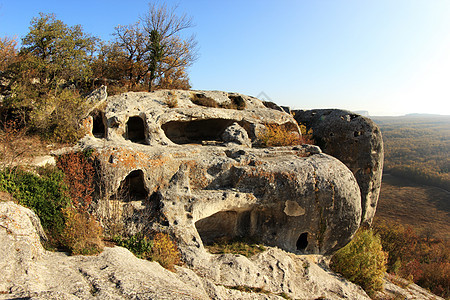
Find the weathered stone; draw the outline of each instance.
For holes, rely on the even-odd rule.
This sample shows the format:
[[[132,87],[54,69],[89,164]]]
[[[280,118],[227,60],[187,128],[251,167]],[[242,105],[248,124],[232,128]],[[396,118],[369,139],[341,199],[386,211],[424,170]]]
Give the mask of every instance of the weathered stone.
[[[170,147],[137,145],[131,149],[120,145],[116,142],[102,142],[92,138],[83,140],[83,146],[97,149],[97,164],[100,169],[100,180],[104,190],[104,197],[98,200],[96,210],[105,225],[122,223],[128,234],[149,230],[157,226],[174,233],[179,243],[195,252],[203,249],[202,241],[208,243],[225,235],[230,238],[244,236],[255,238],[269,245],[278,246],[289,251],[301,253],[330,253],[347,243],[359,227],[361,215],[359,188],[350,170],[338,160],[325,154],[312,154],[304,150],[308,147],[282,147],[268,149],[242,148],[231,148],[216,146],[205,147],[197,145],[171,146]],[[307,232],[306,247],[298,247],[299,236]],[[126,200],[120,197],[120,186],[129,186]]]
[[[222,141],[226,143],[234,143],[239,145],[243,145],[249,147],[252,145],[251,140],[248,136],[247,131],[238,124],[237,123],[233,123],[233,124],[226,128],[221,137]]]
[[[300,110],[294,111],[295,118],[298,123],[306,125],[308,129],[312,128],[315,141],[321,147],[322,151],[339,159],[352,171],[359,185],[361,192],[362,218],[362,224],[370,224],[374,216],[380,190],[384,156],[381,132],[375,123],[368,118],[359,115],[348,111],[333,109],[318,109],[304,111]]]
[[[287,253],[279,249],[270,247],[264,252],[250,258],[232,254],[222,255],[213,255],[206,253],[197,257],[198,264],[192,269],[177,266],[175,272],[168,271],[157,263],[139,259],[126,249],[119,247],[107,248],[97,256],[69,256],[64,253],[46,252],[40,245],[38,236],[29,219],[31,215],[28,210],[10,202],[1,202],[0,207],[0,240],[2,275],[0,282],[0,299],[14,299],[18,298],[37,299],[262,299],[282,299],[281,292],[292,298],[313,299],[324,297],[331,299],[369,299],[361,288],[331,273],[322,256],[301,256]],[[264,292],[249,292],[232,289],[236,286],[264,289]]]
[[[223,143],[222,134],[229,126],[235,123],[245,129],[252,143],[256,142],[259,133],[266,123],[280,125],[293,131],[300,132],[297,124],[292,116],[281,111],[266,108],[262,102],[255,98],[239,94],[214,91],[186,91],[178,90],[172,91],[163,90],[150,93],[135,93],[131,92],[120,95],[109,97],[107,106],[104,111],[106,130],[106,138],[117,142],[126,140],[151,145],[170,145],[194,143],[207,145]],[[168,103],[170,99],[177,99],[177,108],[171,108]],[[208,99],[200,103],[195,99]]]
[[[41,227],[39,220],[32,211],[14,203],[9,201],[7,202],[0,202],[0,268],[1,272],[0,289],[0,294],[10,290],[12,282],[23,280],[26,275],[28,269],[32,268],[32,264],[43,255],[44,250],[40,242],[39,232],[45,236]]]

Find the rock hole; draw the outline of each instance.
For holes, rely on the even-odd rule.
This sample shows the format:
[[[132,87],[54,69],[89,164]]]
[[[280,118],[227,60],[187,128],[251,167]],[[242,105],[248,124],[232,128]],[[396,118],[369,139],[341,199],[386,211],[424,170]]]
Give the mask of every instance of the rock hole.
[[[235,109],[241,110],[245,109],[246,105],[245,101],[242,96],[238,95],[230,95],[227,97],[231,100],[231,104],[230,108]]]
[[[126,201],[131,201],[144,200],[148,197],[148,192],[144,180],[144,174],[142,170],[135,170],[128,174],[125,178],[121,183],[118,191],[117,195],[121,200]]]
[[[249,237],[250,235],[251,219],[251,211],[249,210],[239,211],[230,210],[226,211],[220,211],[208,217],[199,220],[194,224],[204,244],[209,245],[218,242],[227,242],[236,238]]]
[[[304,251],[308,245],[308,232],[301,233],[296,243],[297,250],[302,251]]]
[[[92,115],[93,119],[93,123],[92,134],[97,138],[105,138],[106,128],[106,127],[103,120],[103,114],[102,112],[98,112]]]
[[[137,116],[133,116],[128,119],[126,128],[127,138],[131,141],[136,143],[140,143],[144,144],[145,142],[145,126],[144,121],[141,117]]]
[[[163,124],[162,128],[168,138],[173,142],[177,144],[187,144],[191,143],[196,144],[202,144],[202,142],[221,142],[221,136],[227,127],[228,127],[235,122],[233,120],[219,119],[206,119],[208,120],[182,121],[173,121]]]
[[[195,226],[204,244],[208,245],[220,240],[230,240],[236,236],[237,215],[237,211],[222,211],[214,214],[206,218],[198,220],[195,224]]]

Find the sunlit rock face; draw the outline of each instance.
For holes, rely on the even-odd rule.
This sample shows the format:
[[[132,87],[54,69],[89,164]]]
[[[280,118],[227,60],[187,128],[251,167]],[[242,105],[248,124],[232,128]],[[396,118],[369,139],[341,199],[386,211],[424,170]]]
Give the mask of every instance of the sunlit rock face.
[[[323,152],[339,159],[352,171],[358,183],[361,192],[362,224],[371,224],[376,210],[381,184],[384,155],[382,135],[380,130],[374,122],[368,118],[348,111],[333,109],[318,109],[314,110],[300,110],[294,111],[295,119],[300,123],[313,130],[314,139],[323,151]]]
[[[296,253],[331,253],[348,243],[360,225],[362,214],[360,187],[351,170],[339,160],[322,152],[319,147],[310,145],[261,148],[259,138],[269,124],[300,134],[297,123],[293,116],[253,97],[233,93],[198,91],[159,91],[150,93],[129,93],[108,97],[105,108],[96,112],[102,119],[97,119],[96,132],[81,141],[81,148],[96,148],[96,163],[99,174],[99,187],[95,210],[107,230],[120,230],[128,234],[157,230],[167,231],[174,235],[187,260],[194,261],[206,244],[225,239],[246,238]],[[95,127],[88,122],[87,129],[92,132]]]

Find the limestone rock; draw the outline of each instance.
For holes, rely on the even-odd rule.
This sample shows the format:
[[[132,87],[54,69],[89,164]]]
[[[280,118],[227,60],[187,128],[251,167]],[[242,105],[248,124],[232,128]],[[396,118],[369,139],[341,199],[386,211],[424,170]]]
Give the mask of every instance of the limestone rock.
[[[207,91],[161,90],[150,93],[143,92],[137,93],[131,92],[120,95],[108,97],[107,106],[104,112],[104,129],[106,138],[117,142],[127,140],[134,142],[151,145],[204,144],[214,144],[223,143],[222,134],[229,126],[235,123],[244,128],[253,143],[257,141],[257,137],[266,124],[276,124],[295,132],[299,132],[298,126],[292,116],[283,112],[267,108],[261,100],[240,94],[215,91]],[[171,107],[170,103],[174,98],[177,102],[177,107]]]
[[[204,254],[198,257],[198,264],[192,269],[185,267],[176,267],[176,272],[167,271],[157,263],[139,259],[126,249],[121,247],[106,248],[99,256],[69,256],[63,253],[45,251],[40,245],[36,230],[30,220],[31,215],[27,209],[10,202],[1,202],[0,207],[0,240],[2,276],[0,282],[0,299],[24,298],[29,299],[254,299],[282,299],[281,293],[293,298],[312,299],[323,297],[330,299],[368,299],[367,295],[358,287],[331,273],[321,256],[301,256],[287,253],[279,249],[269,247],[266,251],[251,258],[231,254],[223,255]],[[236,286],[254,288],[263,288],[265,292],[251,292],[232,289]]]
[[[239,145],[243,145],[249,147],[251,147],[251,140],[248,136],[247,131],[238,124],[237,123],[233,123],[233,124],[226,128],[222,135],[221,134],[221,139],[226,143],[234,143]]]
[[[359,227],[361,215],[359,187],[350,170],[337,159],[322,153],[315,154],[305,151],[310,148],[317,151],[315,147],[281,147],[266,149],[190,145],[180,146],[154,146],[138,145],[130,149],[117,143],[88,138],[82,141],[85,148],[97,149],[96,164],[100,169],[100,179],[104,197],[98,199],[96,213],[100,216],[105,227],[120,225],[129,234],[161,228],[174,233],[186,256],[197,256],[203,249],[203,244],[224,237],[232,238],[241,236],[255,238],[264,243],[297,253],[331,253],[347,243]]]
[[[11,200],[7,202],[0,202],[0,267],[1,271],[0,292],[8,291],[11,286],[11,282],[22,279],[26,276],[27,270],[31,268],[34,262],[43,255],[44,250],[40,242],[39,232],[44,235],[39,220],[34,213],[30,210],[14,203]]]
[[[359,185],[361,192],[362,218],[362,224],[370,224],[374,216],[380,190],[384,156],[381,132],[376,124],[368,118],[359,115],[348,111],[333,109],[317,109],[304,111],[300,110],[294,111],[296,121],[300,124],[304,124],[308,129],[311,128],[317,144],[321,147],[322,151],[339,159],[352,171]]]
[[[258,135],[265,130],[267,124],[279,125],[286,130],[300,132],[295,119],[278,107],[245,95],[215,91],[198,91],[163,90],[150,93],[130,93],[109,97],[103,114],[104,140],[86,137],[80,144],[81,148],[96,149],[101,184],[102,188],[95,209],[107,229],[118,226],[128,234],[157,229],[172,232],[183,246],[186,255],[203,251],[203,243],[208,243],[224,235],[228,237],[248,236],[270,245],[277,246],[289,251],[307,253],[331,253],[346,244],[357,230],[361,220],[360,192],[354,177],[345,165],[332,157],[322,154],[317,146],[282,148],[252,149],[251,146],[258,146]]]

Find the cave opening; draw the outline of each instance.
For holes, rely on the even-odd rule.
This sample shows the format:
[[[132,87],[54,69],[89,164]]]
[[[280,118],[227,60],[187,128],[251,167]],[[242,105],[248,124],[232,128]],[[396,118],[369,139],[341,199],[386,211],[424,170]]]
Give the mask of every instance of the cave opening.
[[[136,143],[140,143],[144,144],[145,142],[145,126],[144,121],[141,117],[137,116],[133,116],[128,119],[126,127],[126,132],[127,138],[131,141]]]
[[[162,128],[168,138],[173,142],[177,144],[201,144],[205,142],[222,142],[221,136],[225,129],[234,123],[234,120],[220,119],[207,119],[205,120],[183,121],[171,121],[162,125]]]
[[[145,185],[144,178],[144,174],[142,170],[135,170],[128,174],[125,178],[121,183],[118,191],[117,196],[124,201],[130,201],[145,200],[148,196],[148,191]]]
[[[106,127],[103,120],[103,113],[99,112],[98,112],[93,115],[92,114],[93,121],[92,134],[97,138],[105,138],[106,136]]]
[[[308,232],[301,233],[296,243],[296,246],[297,250],[301,251],[305,251],[308,245]]]

